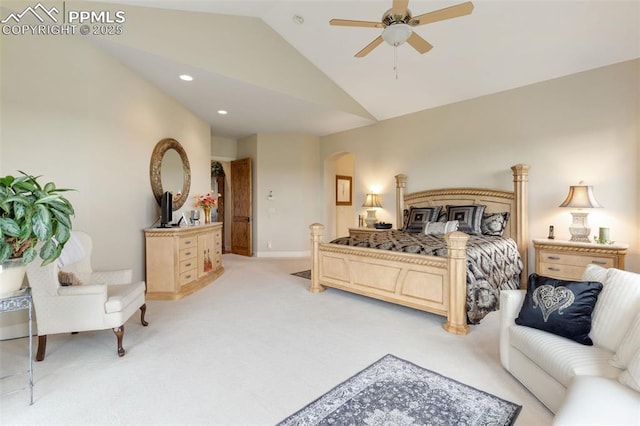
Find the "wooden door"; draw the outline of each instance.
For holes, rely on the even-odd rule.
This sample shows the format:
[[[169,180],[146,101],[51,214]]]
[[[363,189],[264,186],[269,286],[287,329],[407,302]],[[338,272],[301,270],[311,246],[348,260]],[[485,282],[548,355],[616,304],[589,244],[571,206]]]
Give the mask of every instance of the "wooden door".
[[[222,223],[222,237],[223,235],[222,244],[222,252],[225,252],[224,240],[225,220],[225,175],[218,175],[214,177],[216,182],[216,186],[218,194],[218,206],[217,210],[218,212],[217,221]]]
[[[233,214],[231,226],[231,252],[238,255],[252,256],[252,170],[250,157],[231,162],[231,188],[232,208]]]

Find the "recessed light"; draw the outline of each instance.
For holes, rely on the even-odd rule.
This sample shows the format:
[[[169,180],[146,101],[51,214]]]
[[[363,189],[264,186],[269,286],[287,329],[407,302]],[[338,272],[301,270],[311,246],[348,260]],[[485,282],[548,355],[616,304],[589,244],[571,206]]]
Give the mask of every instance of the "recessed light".
[[[301,25],[304,23],[304,19],[301,15],[295,14],[292,18],[294,23],[299,24],[297,25]]]
[[[218,110],[217,113],[221,115],[225,115],[228,114],[228,111],[224,110]]]
[[[185,74],[181,75],[180,74],[179,78],[184,81],[192,81],[193,79],[193,77],[189,75]]]

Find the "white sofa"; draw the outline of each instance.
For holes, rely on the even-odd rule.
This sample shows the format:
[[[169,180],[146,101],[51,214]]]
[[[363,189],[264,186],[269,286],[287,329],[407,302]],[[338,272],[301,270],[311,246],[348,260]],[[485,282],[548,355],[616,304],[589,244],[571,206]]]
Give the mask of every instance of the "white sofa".
[[[603,288],[598,297],[593,310],[590,337],[593,341],[593,346],[587,346],[542,330],[515,324],[515,320],[518,316],[526,295],[524,290],[501,291],[500,354],[502,365],[546,406],[555,414],[554,425],[640,425],[640,274],[590,265],[585,271],[582,280],[603,282]]]

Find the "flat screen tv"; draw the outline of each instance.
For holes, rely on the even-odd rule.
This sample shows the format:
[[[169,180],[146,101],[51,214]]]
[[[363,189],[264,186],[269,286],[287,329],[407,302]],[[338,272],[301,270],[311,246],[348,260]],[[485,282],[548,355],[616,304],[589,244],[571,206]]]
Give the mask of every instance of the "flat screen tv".
[[[172,194],[167,191],[163,193],[161,200],[161,220],[160,227],[162,228],[171,227],[170,223],[172,220]]]

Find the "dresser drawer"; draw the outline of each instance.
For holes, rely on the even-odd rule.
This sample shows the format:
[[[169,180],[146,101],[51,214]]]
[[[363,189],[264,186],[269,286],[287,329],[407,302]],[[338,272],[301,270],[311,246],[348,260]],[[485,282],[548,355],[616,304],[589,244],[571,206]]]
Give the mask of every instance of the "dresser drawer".
[[[178,261],[181,262],[185,260],[192,259],[193,259],[195,263],[195,258],[197,254],[197,250],[198,249],[196,247],[188,248],[179,251],[179,257]]]
[[[180,274],[196,268],[196,260],[195,258],[191,258],[180,262],[179,271]]]
[[[179,282],[180,286],[187,284],[192,281],[194,281],[197,277],[197,273],[195,268],[191,270],[189,270],[184,272],[179,275]]]
[[[197,246],[197,237],[192,236],[190,237],[181,237],[179,240],[179,250],[187,249],[190,248],[194,248],[194,250]]]
[[[614,258],[594,255],[580,255],[554,252],[542,250],[540,252],[540,262],[544,263],[565,265],[582,267],[583,270],[588,264],[595,264],[605,268],[614,267]]]

